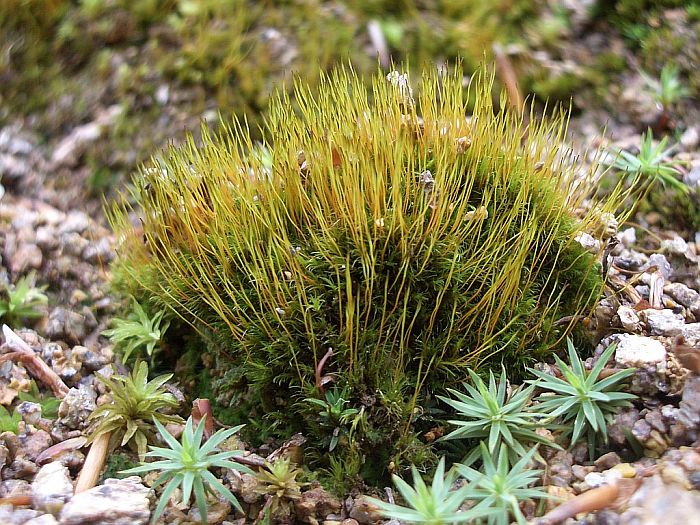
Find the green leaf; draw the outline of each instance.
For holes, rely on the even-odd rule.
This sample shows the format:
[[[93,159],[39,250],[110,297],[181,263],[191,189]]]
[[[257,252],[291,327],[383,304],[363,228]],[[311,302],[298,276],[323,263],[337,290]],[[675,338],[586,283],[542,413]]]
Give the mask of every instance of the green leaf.
[[[597,379],[615,350],[614,344],[606,348],[590,372],[586,371],[580,357],[576,354],[572,343],[568,339],[567,344],[570,363],[570,367],[557,358],[557,363],[566,381],[551,377],[532,369],[539,379],[539,388],[556,392],[555,395],[542,395],[537,398],[539,402],[538,409],[553,418],[561,418],[562,422],[569,422],[573,420],[573,427],[569,427],[564,433],[571,433],[571,445],[575,445],[584,434],[589,437],[589,449],[593,449],[592,440],[596,434],[606,439],[606,417],[614,415],[622,406],[628,406],[631,399],[637,397],[629,393],[611,391],[620,382],[634,373],[631,369],[620,371],[602,380]]]
[[[234,495],[218,480],[216,478],[211,472],[204,470],[202,474],[203,479],[207,481],[212,488],[222,495],[237,509],[241,512],[244,512],[240,504]]]
[[[132,312],[126,319],[116,318],[112,320],[112,328],[103,331],[103,335],[109,337],[116,349],[122,352],[122,361],[127,362],[130,358],[131,354],[136,351],[145,350],[147,357],[153,357],[155,349],[162,344],[162,339],[171,322],[163,320],[165,312],[161,310],[150,317],[135,298],[131,297],[132,303]]]
[[[440,400],[452,407],[455,411],[455,415],[463,419],[450,419],[448,423],[458,427],[440,439],[445,440],[474,438],[487,440],[489,451],[494,452],[504,443],[508,445],[509,456],[514,461],[529,448],[529,444],[536,443],[551,445],[547,439],[533,431],[539,427],[547,426],[551,416],[543,411],[538,413],[528,408],[530,398],[534,391],[534,384],[524,389],[522,385],[507,393],[507,379],[503,370],[497,383],[494,374],[490,374],[488,388],[478,375],[470,370],[469,374],[476,388],[465,385],[466,393],[451,389],[447,390],[455,399],[438,396]],[[564,389],[572,388],[562,381],[561,384]]]
[[[207,513],[206,496],[202,479],[203,478],[199,476],[195,476],[193,483],[197,506],[199,510],[201,518],[203,523],[207,523]]]
[[[177,477],[172,478],[165,487],[162,493],[158,504],[156,508],[152,517],[152,522],[157,521],[163,513],[168,502],[173,493],[180,483],[180,479]]]

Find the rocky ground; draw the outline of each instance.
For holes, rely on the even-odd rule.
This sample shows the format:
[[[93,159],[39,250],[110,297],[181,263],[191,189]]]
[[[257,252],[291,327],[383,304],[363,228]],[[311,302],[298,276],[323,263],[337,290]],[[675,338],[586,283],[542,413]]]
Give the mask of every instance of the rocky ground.
[[[0,502],[0,522],[18,524],[146,523],[154,497],[140,478],[110,479],[92,490],[73,496],[73,482],[84,461],[83,441],[88,417],[104,397],[104,388],[96,379],[96,374],[108,373],[114,356],[106,339],[99,336],[120,304],[109,292],[108,265],[114,256],[115,242],[99,215],[91,217],[85,210],[57,208],[62,193],[54,189],[40,190],[27,197],[15,189],[50,176],[51,159],[58,155],[32,142],[30,133],[11,126],[0,131],[0,145],[5,173],[11,172],[15,178],[2,199],[0,210],[0,245],[2,249],[2,278],[7,283],[36,271],[36,284],[47,286],[50,300],[42,316],[29,326],[12,326],[23,345],[6,332],[0,352],[0,403],[14,408],[22,417],[19,433],[5,432],[0,435]],[[610,483],[626,487],[612,508],[580,517],[578,523],[627,524],[690,523],[700,510],[700,353],[700,270],[698,266],[700,239],[656,227],[652,211],[637,218],[647,221],[645,228],[622,227],[618,235],[620,242],[610,257],[611,294],[601,301],[596,312],[597,329],[602,337],[596,356],[611,342],[617,342],[614,367],[636,369],[631,390],[641,397],[633,409],[622,411],[608,430],[612,450],[588,464],[585,447],[554,454],[548,458],[546,482],[550,493],[565,499]],[[295,504],[297,521],[308,523],[375,523],[379,519],[361,495],[341,501],[318,487],[307,489]],[[247,506],[248,517],[236,517],[228,503],[212,502],[208,523],[244,522],[255,517],[265,502],[253,489],[256,481],[223,473]],[[33,376],[42,392],[63,397],[55,421],[42,416],[40,403],[16,400],[19,392],[28,390]],[[30,364],[10,356],[24,350],[48,365],[65,387],[42,383]],[[686,176],[692,174],[698,149],[697,128],[687,128],[683,156],[692,160]],[[168,523],[196,521],[196,511],[172,506],[164,517]],[[633,456],[626,428],[644,450],[641,459],[627,460]],[[631,141],[633,136],[620,138],[619,145]],[[62,156],[71,150],[65,141]]]
[[[27,275],[33,275],[37,286],[45,287],[49,300],[37,319],[5,328],[0,349],[0,404],[21,414],[18,432],[0,433],[0,523],[34,525],[108,523],[147,523],[157,498],[149,488],[152,478],[105,479],[95,488],[73,495],[74,481],[84,462],[88,417],[105,399],[105,388],[95,377],[111,373],[114,354],[102,332],[122,305],[109,289],[109,264],[115,255],[116,242],[105,222],[100,198],[85,196],[84,184],[94,168],[83,163],[83,154],[99,141],[103,143],[119,120],[121,109],[106,99],[94,107],[89,120],[57,133],[46,143],[32,119],[9,118],[0,130],[0,171],[5,192],[0,201],[0,280],[6,287]],[[700,511],[700,234],[669,212],[667,195],[657,187],[648,202],[616,235],[620,242],[610,253],[609,289],[596,310],[594,327],[601,340],[589,366],[610,343],[618,342],[611,368],[636,368],[630,390],[640,396],[634,407],[620,412],[609,429],[610,451],[588,463],[584,447],[548,455],[544,482],[549,492],[565,501],[604,486],[616,487],[616,498],[605,508],[588,514],[584,505],[567,523],[643,525],[695,523]],[[627,148],[639,146],[640,131],[659,120],[659,109],[643,87],[643,78],[632,66],[622,78],[625,86],[610,89],[618,103],[612,116],[604,104],[590,104],[573,119],[570,138],[574,144]],[[372,524],[382,521],[362,494],[340,499],[311,484],[292,505],[297,523]],[[688,186],[700,192],[700,127],[697,123],[698,108],[689,101],[672,118],[678,143],[672,154]],[[243,516],[232,511],[229,503],[211,501],[207,523],[247,523],[256,520],[266,501],[257,491],[254,478],[225,470],[218,476],[236,492],[247,513]],[[61,398],[56,418],[44,417],[39,399],[19,400],[19,393],[29,391],[33,379],[42,395]],[[198,510],[171,504],[162,520],[168,523],[197,523]],[[165,86],[154,99],[158,103],[179,95]],[[272,451],[250,450],[250,458],[263,460]],[[609,131],[606,139],[601,138],[604,124]],[[43,362],[54,374],[42,373]],[[595,37],[584,49],[595,49]],[[192,122],[202,115],[189,115]]]

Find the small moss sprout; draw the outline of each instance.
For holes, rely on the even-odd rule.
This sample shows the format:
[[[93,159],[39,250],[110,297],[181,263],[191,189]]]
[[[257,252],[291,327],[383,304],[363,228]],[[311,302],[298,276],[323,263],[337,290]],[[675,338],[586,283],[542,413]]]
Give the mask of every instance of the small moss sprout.
[[[220,445],[241,429],[243,425],[227,429],[221,429],[203,443],[205,419],[201,420],[195,430],[191,416],[187,421],[179,443],[156,418],[152,421],[168,447],[150,447],[147,458],[161,458],[124,471],[123,474],[141,474],[153,471],[161,471],[160,475],[154,484],[155,487],[165,484],[157,506],[150,522],[155,523],[163,513],[168,502],[177,488],[181,487],[181,501],[188,505],[193,494],[203,523],[207,523],[207,493],[217,494],[223,497],[242,513],[241,505],[231,491],[220,482],[209,469],[214,468],[226,468],[249,474],[254,474],[249,468],[230,459],[243,454],[242,450],[219,451]]]
[[[583,361],[577,353],[570,338],[567,342],[569,364],[562,361],[558,356],[554,356],[556,364],[563,377],[559,378],[535,369],[530,370],[540,380],[535,384],[545,392],[537,398],[538,404],[536,408],[554,418],[559,418],[564,425],[565,433],[570,435],[571,445],[576,444],[583,436],[588,441],[589,456],[593,458],[598,438],[607,443],[607,423],[620,409],[631,406],[631,400],[637,397],[633,394],[621,391],[621,383],[636,371],[632,368],[617,371],[603,379],[600,374],[615,350],[615,345],[608,346],[590,371],[586,370]]]
[[[32,273],[21,278],[13,285],[9,285],[1,292],[0,303],[0,317],[5,323],[14,324],[23,320],[41,317],[43,314],[40,308],[48,305],[48,298],[43,292],[43,288],[34,287],[35,275]]]
[[[133,310],[126,318],[113,318],[112,323],[113,328],[103,331],[103,335],[108,337],[122,354],[122,360],[126,363],[134,352],[145,351],[146,356],[152,360],[157,350],[162,344],[164,334],[169,327],[170,321],[162,319],[166,311],[160,310],[151,317],[138,302],[132,296]]]

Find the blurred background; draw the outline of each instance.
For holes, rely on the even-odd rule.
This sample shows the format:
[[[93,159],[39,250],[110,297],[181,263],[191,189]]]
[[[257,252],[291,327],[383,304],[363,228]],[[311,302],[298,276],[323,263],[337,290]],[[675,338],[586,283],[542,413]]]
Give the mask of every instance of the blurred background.
[[[4,186],[29,196],[41,190],[43,198],[63,210],[79,202],[97,210],[102,199],[143,161],[171,141],[179,142],[188,130],[196,133],[202,120],[215,127],[219,114],[245,116],[253,129],[262,124],[268,99],[279,88],[290,90],[295,75],[315,86],[321,71],[349,63],[363,76],[407,61],[412,70],[463,61],[467,75],[484,59],[493,61],[495,48],[512,68],[522,93],[542,105],[545,101],[571,104],[576,127],[591,130],[607,125],[613,133],[621,126],[644,130],[649,125],[670,133],[698,115],[692,100],[700,88],[700,1],[668,0],[367,0],[345,1],[299,0],[277,1],[217,0],[0,0],[0,172]],[[660,72],[672,61],[676,79],[682,79],[683,95],[661,104]]]

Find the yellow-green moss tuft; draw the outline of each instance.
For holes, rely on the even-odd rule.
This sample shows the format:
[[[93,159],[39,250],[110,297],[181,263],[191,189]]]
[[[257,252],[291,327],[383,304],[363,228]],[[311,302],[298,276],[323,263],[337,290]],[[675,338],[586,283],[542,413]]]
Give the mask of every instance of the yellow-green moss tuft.
[[[492,107],[492,77],[483,74],[473,80],[465,95],[460,69],[451,74],[424,73],[415,97],[403,75],[376,76],[370,90],[350,71],[321,76],[317,96],[303,84],[296,85],[294,107],[284,93],[271,104],[264,145],[254,145],[245,126],[237,119],[216,138],[204,133],[202,147],[190,143],[167,151],[163,160],[140,173],[130,206],[127,199],[111,211],[112,223],[123,241],[114,271],[128,291],[176,314],[200,334],[211,385],[220,402],[264,417],[273,428],[310,434],[311,447],[321,465],[360,464],[358,473],[373,482],[389,470],[432,457],[417,437],[428,424],[435,393],[466,378],[466,369],[502,361],[512,371],[553,348],[572,327],[555,321],[588,312],[603,286],[594,257],[573,240],[599,213],[614,210],[617,194],[581,221],[571,215],[589,193],[588,179],[575,176],[580,167],[561,141],[565,132],[565,116],[532,122],[527,130],[517,115]],[[129,217],[136,210],[143,227],[132,228]],[[465,117],[467,100],[476,101],[471,117]]]

